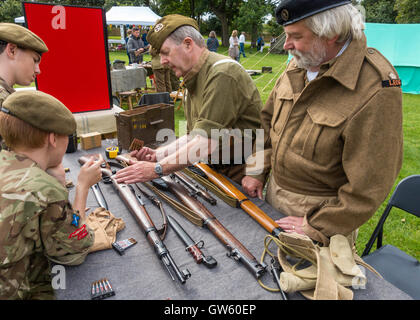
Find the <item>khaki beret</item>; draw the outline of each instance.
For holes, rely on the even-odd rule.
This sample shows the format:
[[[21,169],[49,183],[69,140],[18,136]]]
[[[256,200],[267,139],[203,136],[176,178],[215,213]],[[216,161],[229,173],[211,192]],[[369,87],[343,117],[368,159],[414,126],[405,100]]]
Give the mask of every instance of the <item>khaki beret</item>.
[[[147,35],[146,39],[151,45],[154,48],[159,52],[163,43],[170,34],[180,27],[186,25],[194,27],[197,30],[199,30],[198,24],[194,19],[177,14],[172,14],[163,17],[157,21],[155,25],[151,28]]]
[[[34,33],[28,29],[19,25],[12,23],[0,23],[0,40],[10,43],[16,44],[19,48],[30,49],[41,54],[48,51],[47,47],[43,40]]]
[[[23,90],[12,93],[5,99],[1,108],[1,111],[16,117],[32,126],[47,132],[51,132],[63,135],[70,135],[76,131],[76,122],[72,113],[66,106],[57,99],[50,95],[39,91],[27,90]]]

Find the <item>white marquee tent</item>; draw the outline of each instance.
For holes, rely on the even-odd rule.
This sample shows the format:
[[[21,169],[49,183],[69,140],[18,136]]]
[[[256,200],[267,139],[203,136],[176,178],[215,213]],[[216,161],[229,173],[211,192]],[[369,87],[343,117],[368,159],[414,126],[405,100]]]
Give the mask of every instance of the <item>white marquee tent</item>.
[[[162,18],[156,14],[148,7],[117,6],[113,6],[106,14],[106,20],[108,25],[136,25],[147,26],[154,25],[157,20]]]

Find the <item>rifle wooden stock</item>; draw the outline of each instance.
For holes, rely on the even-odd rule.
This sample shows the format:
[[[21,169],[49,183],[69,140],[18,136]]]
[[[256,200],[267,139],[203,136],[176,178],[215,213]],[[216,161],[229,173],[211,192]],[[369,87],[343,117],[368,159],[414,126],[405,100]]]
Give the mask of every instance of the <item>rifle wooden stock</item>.
[[[180,282],[184,284],[186,280],[189,276],[189,272],[185,269],[182,273],[178,268],[165,245],[160,238],[156,228],[148,213],[142,204],[141,205],[135,195],[127,184],[118,184],[114,178],[111,170],[107,168],[101,168],[102,174],[110,179],[115,189],[117,190],[120,197],[128,208],[138,224],[142,227],[150,244],[154,247],[156,254],[163,263],[173,280],[174,279],[170,270],[171,266]],[[77,160],[82,165],[90,159],[86,157],[82,157]]]
[[[207,165],[203,163],[198,163],[194,165],[202,170],[207,176],[209,180],[219,187],[223,191],[227,194],[237,199],[238,199],[241,208],[246,212],[255,220],[265,229],[276,237],[279,233],[283,231],[269,216],[252,202],[241,192],[228,180],[222,175],[216,172]]]
[[[183,203],[203,219],[205,226],[227,247],[230,251],[228,255],[244,263],[247,268],[253,273],[256,278],[259,278],[265,271],[265,266],[261,265],[251,253],[243,246],[241,242],[234,237],[217,219],[203,204],[192,197],[188,194],[188,190],[183,186],[178,183],[176,183],[169,177],[167,176],[162,178],[167,185],[171,193],[172,193]]]

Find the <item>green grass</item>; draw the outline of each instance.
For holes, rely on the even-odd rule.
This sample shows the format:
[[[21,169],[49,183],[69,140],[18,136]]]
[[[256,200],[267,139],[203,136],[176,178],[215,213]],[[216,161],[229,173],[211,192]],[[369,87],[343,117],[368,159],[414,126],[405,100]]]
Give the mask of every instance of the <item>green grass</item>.
[[[396,185],[404,178],[410,175],[420,173],[420,95],[403,94],[404,130],[404,158],[402,168],[393,188],[385,201],[370,220],[359,229],[359,234],[356,246],[359,254],[361,254],[381,215]],[[419,248],[420,238],[420,219],[404,212],[398,209],[393,209],[384,227],[384,244],[391,243],[397,246],[409,254],[420,260],[420,252]],[[261,66],[268,66],[272,67],[273,72],[259,75],[253,77],[255,83],[260,93],[263,103],[265,103],[274,85],[276,80],[284,69],[287,56],[283,55],[267,54],[268,47],[264,48],[264,53],[257,53],[255,49],[251,49],[248,44],[245,48],[247,58],[241,57],[240,62],[246,69],[261,70]],[[111,61],[117,58],[128,61],[125,52],[121,53],[114,53],[110,53]],[[178,120],[184,120],[183,110],[175,111],[175,125],[177,129]],[[218,53],[227,55],[228,51],[227,47],[219,47]]]

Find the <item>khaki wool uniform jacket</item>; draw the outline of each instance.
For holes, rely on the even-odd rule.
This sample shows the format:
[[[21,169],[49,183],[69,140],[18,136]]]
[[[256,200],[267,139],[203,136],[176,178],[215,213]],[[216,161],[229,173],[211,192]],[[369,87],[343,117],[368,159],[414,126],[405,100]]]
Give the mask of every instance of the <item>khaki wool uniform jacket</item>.
[[[397,73],[390,63],[376,49],[366,47],[366,37],[358,41],[353,40],[343,54],[322,65],[318,77],[306,84],[306,70],[297,67],[293,59],[278,80],[261,114],[262,124],[266,135],[264,157],[264,174],[253,176],[263,182],[271,168],[271,177],[278,186],[294,193],[304,195],[330,197],[334,200],[325,201],[303,213],[304,219],[303,231],[313,239],[328,244],[330,237],[336,234],[348,235],[358,228],[372,216],[384,200],[391,189],[402,165],[403,147],[402,116],[402,90],[389,81],[397,78]]]
[[[255,130],[261,128],[260,115],[262,104],[259,93],[252,79],[241,65],[223,55],[211,52],[206,49],[195,66],[184,78],[184,82],[186,88],[184,110],[187,123],[187,129],[189,134],[194,130],[200,129],[205,131],[208,138],[211,138],[211,130],[216,129],[220,130],[225,129],[239,129],[243,134],[245,129]],[[242,165],[241,174],[232,168],[231,173],[236,171],[234,175],[225,172],[221,172],[232,178],[239,183],[244,173],[244,167]]]

